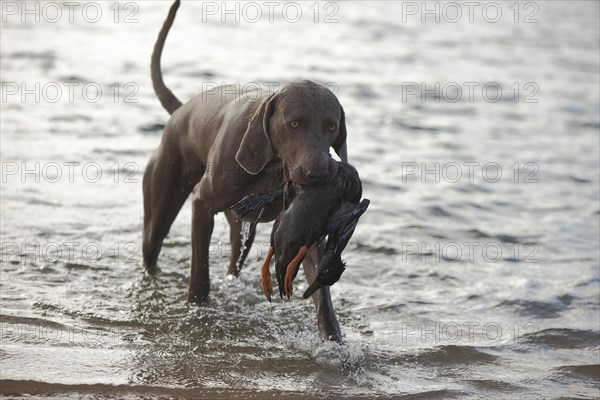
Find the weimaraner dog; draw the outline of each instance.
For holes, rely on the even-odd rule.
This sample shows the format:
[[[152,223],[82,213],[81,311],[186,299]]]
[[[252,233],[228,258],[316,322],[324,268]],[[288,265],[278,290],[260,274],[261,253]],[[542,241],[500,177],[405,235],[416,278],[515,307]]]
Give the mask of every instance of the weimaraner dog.
[[[223,211],[229,223],[232,252],[228,272],[237,276],[241,265],[237,263],[241,253],[242,241],[242,223],[233,216],[230,207],[248,194],[280,190],[286,180],[307,185],[314,184],[337,172],[337,164],[330,155],[329,150],[332,146],[342,160],[347,162],[345,114],[335,95],[323,86],[307,80],[288,83],[279,90],[271,93],[258,89],[236,94],[232,92],[234,86],[206,91],[183,105],[163,83],[160,67],[160,59],[166,38],[174,20],[180,1],[176,0],[170,9],[154,48],[151,66],[153,86],[162,105],[172,115],[165,127],[161,143],[153,153],[146,167],[143,182],[144,207],[143,250],[144,263],[149,272],[155,268],[162,243],[179,211],[192,192],[192,254],[188,298],[190,302],[200,303],[209,295],[209,247],[216,213]],[[341,337],[338,323],[332,306],[329,287],[318,290],[312,297],[316,307],[319,332],[321,337],[339,341]],[[310,251],[302,263],[309,283],[315,280],[323,246]],[[249,220],[260,218],[261,222],[271,221],[281,212],[281,205],[272,205],[260,217],[255,213],[248,215]]]

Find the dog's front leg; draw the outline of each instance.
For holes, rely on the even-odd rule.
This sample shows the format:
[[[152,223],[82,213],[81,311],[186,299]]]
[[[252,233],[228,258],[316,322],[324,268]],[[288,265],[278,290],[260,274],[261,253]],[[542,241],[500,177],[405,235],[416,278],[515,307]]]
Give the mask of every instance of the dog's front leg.
[[[322,338],[332,340],[337,342],[341,342],[341,333],[334,309],[332,303],[329,286],[325,286],[315,292],[312,296],[316,309],[319,334]],[[309,251],[306,256],[303,262],[303,266],[306,277],[310,284],[316,279],[318,271],[317,268],[323,255],[325,243],[321,243],[319,246]]]
[[[203,180],[194,189],[193,193],[192,210],[192,250],[191,267],[188,298],[188,302],[198,303],[208,298],[210,289],[209,270],[209,256],[210,240],[212,235],[214,224],[214,214],[202,196],[202,188]]]

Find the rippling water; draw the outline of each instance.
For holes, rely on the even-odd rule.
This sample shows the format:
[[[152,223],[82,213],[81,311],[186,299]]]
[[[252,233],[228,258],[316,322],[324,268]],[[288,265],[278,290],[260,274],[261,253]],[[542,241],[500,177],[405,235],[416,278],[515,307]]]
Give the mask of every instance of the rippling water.
[[[76,13],[71,24],[66,12],[58,23],[22,21],[4,8],[1,40],[2,72],[1,327],[0,358],[3,395],[33,394],[71,398],[105,396],[143,398],[207,396],[213,398],[464,398],[594,398],[600,395],[599,152],[599,6],[594,2],[520,2],[518,19],[508,3],[501,3],[502,18],[493,24],[476,12],[470,24],[465,6],[459,23],[449,23],[455,14],[443,14],[440,23],[420,21],[419,3],[340,2],[337,9],[320,2],[320,22],[315,24],[310,3],[299,3],[304,13],[298,24],[281,19],[222,24],[217,16],[201,21],[202,4],[188,1],[183,4],[162,58],[166,82],[182,100],[201,92],[205,82],[279,82],[304,77],[334,86],[347,114],[350,159],[362,176],[365,196],[372,201],[345,253],[349,269],[331,291],[345,339],[343,346],[318,340],[312,303],[299,298],[270,304],[261,296],[259,267],[271,226],[262,225],[249,263],[240,280],[225,277],[228,254],[228,227],[223,217],[216,222],[211,250],[211,300],[200,308],[185,304],[190,256],[190,204],[185,205],[164,245],[158,276],[146,276],[140,261],[142,213],[141,178],[149,154],[158,145],[167,116],[152,92],[148,68],[151,49],[169,3],[143,1],[120,9],[116,24],[111,3],[101,3],[102,19],[93,25]],[[338,23],[321,22],[332,11]],[[121,23],[128,15],[139,22]],[[97,84],[103,94],[95,101]],[[70,81],[74,98],[67,97]]]

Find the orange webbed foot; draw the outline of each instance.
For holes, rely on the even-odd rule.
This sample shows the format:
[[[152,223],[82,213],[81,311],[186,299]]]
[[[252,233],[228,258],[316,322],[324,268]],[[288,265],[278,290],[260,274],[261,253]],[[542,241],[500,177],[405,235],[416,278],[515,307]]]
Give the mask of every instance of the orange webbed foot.
[[[271,296],[272,288],[271,284],[269,264],[272,257],[274,253],[274,247],[270,246],[266,257],[261,270],[261,275],[262,279],[261,280],[263,291],[269,301],[271,301]]]
[[[292,285],[294,274],[296,270],[298,265],[302,260],[308,251],[308,247],[304,244],[299,250],[297,254],[294,258],[288,265],[286,271],[283,288],[285,294],[289,299],[293,291],[293,285]]]

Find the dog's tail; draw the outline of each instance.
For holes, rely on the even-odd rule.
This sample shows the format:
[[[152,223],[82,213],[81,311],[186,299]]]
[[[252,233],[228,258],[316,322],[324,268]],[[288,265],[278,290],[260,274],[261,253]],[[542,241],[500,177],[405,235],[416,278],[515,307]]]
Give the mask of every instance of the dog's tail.
[[[169,31],[174,21],[176,13],[180,4],[180,0],[176,0],[171,7],[155,44],[151,59],[151,74],[153,87],[163,107],[171,114],[181,106],[182,104],[166,86],[163,81],[160,65],[160,61],[164,45]]]

